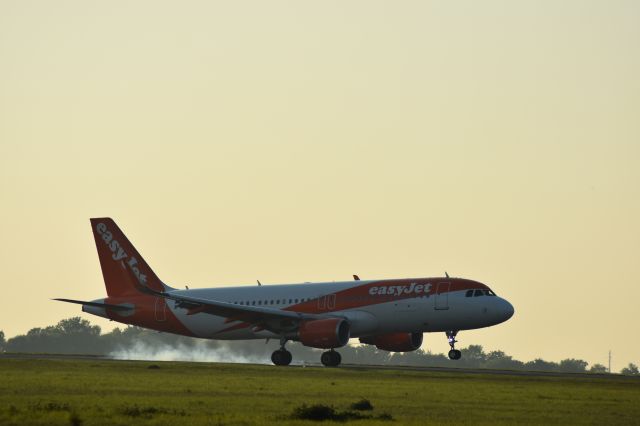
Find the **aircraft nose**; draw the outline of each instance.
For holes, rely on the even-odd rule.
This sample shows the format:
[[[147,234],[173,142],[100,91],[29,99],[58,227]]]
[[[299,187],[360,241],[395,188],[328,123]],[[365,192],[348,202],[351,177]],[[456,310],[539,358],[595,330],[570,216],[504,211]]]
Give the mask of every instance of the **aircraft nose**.
[[[513,305],[505,299],[501,299],[501,308],[503,316],[503,321],[507,321],[509,319],[513,316],[515,311]]]

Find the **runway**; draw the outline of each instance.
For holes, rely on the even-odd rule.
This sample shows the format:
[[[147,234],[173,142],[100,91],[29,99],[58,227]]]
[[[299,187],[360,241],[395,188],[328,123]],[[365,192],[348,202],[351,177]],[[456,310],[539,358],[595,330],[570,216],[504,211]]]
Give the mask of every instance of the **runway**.
[[[345,368],[355,370],[391,370],[442,373],[515,376],[538,377],[551,377],[574,378],[595,379],[599,378],[603,379],[610,378],[634,380],[640,382],[640,376],[627,376],[615,373],[611,374],[550,372],[515,370],[485,369],[445,367],[413,366],[385,365],[350,364],[342,364],[339,368]],[[20,353],[1,353],[0,359],[63,360],[83,360],[85,361],[94,360],[120,362],[124,360],[101,355],[75,354],[42,354]],[[321,363],[306,363],[304,364],[293,364],[288,368],[321,367]],[[126,360],[129,361],[162,362],[167,362],[150,359],[145,360],[141,359],[139,360]],[[170,361],[173,362],[193,362],[191,361]],[[262,364],[250,364],[253,365],[264,365]]]

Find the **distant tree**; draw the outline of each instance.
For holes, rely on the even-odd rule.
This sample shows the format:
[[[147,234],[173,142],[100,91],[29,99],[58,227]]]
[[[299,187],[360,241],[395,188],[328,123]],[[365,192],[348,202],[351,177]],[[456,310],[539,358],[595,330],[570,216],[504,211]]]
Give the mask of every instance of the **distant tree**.
[[[353,346],[352,359],[356,362],[364,364],[384,364],[389,362],[391,358],[396,355],[389,352],[383,351],[378,350],[375,346],[371,345],[361,345]]]
[[[497,350],[498,351],[493,351],[487,354],[485,363],[482,365],[484,368],[503,369],[521,369],[524,367],[524,363],[520,361],[512,359],[512,356],[507,355],[505,352]]]
[[[629,365],[621,370],[621,373],[625,375],[639,375],[640,373],[637,365],[633,364],[634,363],[629,363]]]
[[[597,363],[597,364],[592,365],[589,370],[589,372],[594,373],[602,374],[603,373],[607,373],[608,371],[607,367],[601,364]]]
[[[5,335],[3,331],[0,330],[0,351],[3,351],[6,343],[5,339]]]
[[[92,326],[89,322],[78,317],[74,317],[60,321],[56,326],[49,326],[45,328],[34,328],[28,331],[26,335],[16,336],[8,340],[5,346],[6,350],[12,352],[38,352],[61,353],[85,353],[100,354],[104,352],[103,346],[100,337],[100,326]]]
[[[564,372],[579,373],[585,372],[588,364],[586,361],[577,359],[566,359],[561,361],[559,365],[560,371]]]
[[[379,364],[419,366],[440,367],[451,367],[452,361],[446,355],[440,354],[434,354],[429,351],[425,351],[421,349],[414,351],[402,353],[393,353],[380,350],[374,348],[376,356],[372,363]],[[352,362],[357,363],[368,363],[363,361],[356,357]]]
[[[529,370],[538,371],[544,371],[551,372],[559,370],[559,365],[556,363],[543,360],[539,358],[532,361],[530,361],[524,364],[525,369]]]
[[[71,317],[73,318],[65,319],[61,320],[55,327],[57,331],[62,334],[69,335],[75,335],[82,334],[93,335],[95,336],[100,335],[101,329],[98,325],[92,326],[90,322],[80,317]]]
[[[418,364],[422,361],[421,352],[411,351],[413,352],[395,353],[389,353],[389,360],[395,364],[402,365],[416,365],[416,360]]]
[[[463,350],[463,357],[461,358],[466,364],[477,367],[481,366],[485,362],[486,358],[486,354],[485,354],[481,345],[470,345]]]

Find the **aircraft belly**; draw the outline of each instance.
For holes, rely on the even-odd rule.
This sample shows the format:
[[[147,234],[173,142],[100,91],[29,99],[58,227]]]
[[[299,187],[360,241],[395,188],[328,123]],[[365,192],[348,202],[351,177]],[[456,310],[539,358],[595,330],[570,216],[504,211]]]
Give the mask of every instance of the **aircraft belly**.
[[[438,332],[454,330],[465,330],[481,328],[487,326],[483,320],[481,313],[477,307],[469,303],[465,303],[465,299],[458,299],[454,296],[449,298],[449,305],[448,309],[427,309],[427,326],[425,331],[432,332]]]
[[[394,302],[390,302],[367,307],[366,311],[375,318],[378,325],[374,334],[379,334],[397,332],[407,332],[420,330],[421,326],[421,322],[420,313],[418,307],[410,302],[405,302],[402,304]]]

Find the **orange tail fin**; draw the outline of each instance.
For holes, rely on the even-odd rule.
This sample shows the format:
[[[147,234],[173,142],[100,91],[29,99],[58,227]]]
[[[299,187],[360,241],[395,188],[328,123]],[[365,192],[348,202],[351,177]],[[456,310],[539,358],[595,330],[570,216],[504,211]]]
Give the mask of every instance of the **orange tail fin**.
[[[135,274],[141,282],[145,283],[147,287],[160,292],[171,289],[161,281],[111,218],[91,218],[91,223],[108,297],[115,297],[138,294],[140,293],[132,279],[131,272]]]

